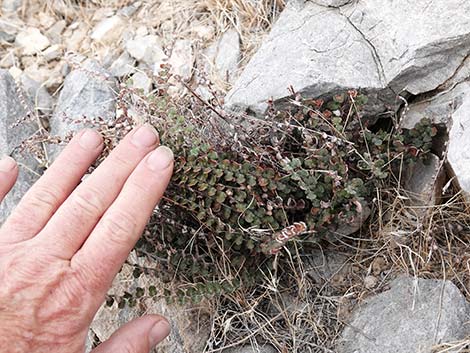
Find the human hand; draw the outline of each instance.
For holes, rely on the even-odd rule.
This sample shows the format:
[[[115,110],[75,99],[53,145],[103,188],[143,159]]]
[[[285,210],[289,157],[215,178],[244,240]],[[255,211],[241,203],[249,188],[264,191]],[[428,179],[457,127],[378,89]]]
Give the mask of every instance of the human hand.
[[[17,353],[24,352],[83,353],[88,329],[114,278],[141,234],[155,206],[163,195],[173,171],[173,155],[167,147],[158,147],[158,137],[154,129],[147,125],[132,130],[90,176],[80,183],[82,177],[103,149],[102,137],[94,130],[85,130],[76,135],[53,164],[27,193],[0,230],[0,352]],[[148,315],[128,323],[93,351],[93,353],[139,353],[147,352],[169,334],[169,323],[158,315]],[[18,174],[16,163],[8,157],[0,161],[0,202],[13,186]]]

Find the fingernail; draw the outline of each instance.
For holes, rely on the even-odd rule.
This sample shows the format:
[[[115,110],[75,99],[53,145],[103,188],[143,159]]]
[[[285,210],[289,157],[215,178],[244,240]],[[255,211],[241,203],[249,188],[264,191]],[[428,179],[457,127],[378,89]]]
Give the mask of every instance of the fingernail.
[[[156,130],[152,126],[148,124],[145,124],[140,127],[133,133],[131,141],[135,146],[140,147],[150,147],[158,143],[158,134]]]
[[[163,170],[170,166],[173,161],[174,157],[173,153],[171,149],[165,146],[160,146],[154,151],[153,151],[147,159],[148,164],[150,169],[156,171]]]
[[[149,336],[149,342],[151,347],[154,347],[169,335],[170,331],[170,326],[168,322],[164,319],[162,319],[155,324],[151,330]]]
[[[81,146],[85,149],[93,150],[95,149],[102,144],[102,138],[100,134],[94,130],[90,129],[86,129],[80,137],[79,142]]]
[[[16,164],[15,160],[12,158],[8,156],[7,156],[0,160],[0,172],[4,172],[5,173],[9,172],[15,168]]]

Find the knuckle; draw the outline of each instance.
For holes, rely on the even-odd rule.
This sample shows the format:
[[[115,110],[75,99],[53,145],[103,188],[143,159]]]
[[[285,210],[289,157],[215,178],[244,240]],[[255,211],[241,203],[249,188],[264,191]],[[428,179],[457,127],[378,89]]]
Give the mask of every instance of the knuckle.
[[[129,213],[121,211],[114,211],[107,216],[102,219],[102,229],[107,239],[115,243],[116,245],[121,246],[127,244],[131,234],[135,232],[137,225],[135,220]]]
[[[60,204],[59,195],[62,193],[52,185],[44,186],[37,185],[27,197],[26,202],[28,208],[33,209],[43,209],[45,208],[50,209],[54,209]]]
[[[74,213],[79,215],[79,218],[94,218],[102,213],[104,209],[104,204],[103,199],[100,192],[92,188],[84,188],[78,192],[74,193],[72,197],[72,202],[74,210]]]
[[[118,153],[116,153],[113,157],[112,164],[113,164],[120,170],[126,170],[132,167],[133,167],[131,161],[130,163],[130,159],[126,158],[122,155]]]

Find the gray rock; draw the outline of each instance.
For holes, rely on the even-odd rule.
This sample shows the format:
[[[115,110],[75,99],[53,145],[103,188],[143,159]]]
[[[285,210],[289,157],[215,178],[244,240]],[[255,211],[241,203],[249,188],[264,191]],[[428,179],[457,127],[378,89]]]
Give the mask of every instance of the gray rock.
[[[330,7],[339,7],[343,6],[352,2],[354,0],[316,0],[312,1],[319,5]]]
[[[351,263],[348,258],[348,257],[340,253],[326,249],[322,249],[320,250],[314,250],[304,257],[305,267],[306,272],[314,281],[317,285],[322,286],[327,283],[330,285],[324,289],[327,291],[337,286],[342,285],[349,274],[351,267]]]
[[[97,62],[90,60],[86,60],[81,66],[70,73],[66,78],[53,115],[50,120],[51,134],[62,138],[87,126],[83,121],[85,116],[88,119],[100,118],[106,122],[112,121],[115,117],[116,111],[115,102],[117,95],[117,83],[110,73],[101,68]],[[51,149],[51,156],[56,156],[60,149],[56,147]]]
[[[109,68],[110,73],[114,76],[117,77],[123,77],[132,74],[135,70],[135,65],[136,61],[126,52],[123,52],[111,65]]]
[[[470,202],[470,118],[470,90],[468,90],[466,95],[462,96],[461,104],[455,110],[452,114],[452,125],[449,132],[449,137],[447,159],[452,172],[455,176],[456,181],[462,190],[467,200]]]
[[[248,345],[243,346],[234,348],[230,348],[222,351],[222,353],[277,353],[278,351],[273,347],[269,345],[255,347]]]
[[[433,90],[452,77],[470,51],[470,28],[467,14],[470,9],[470,2],[463,0],[438,0],[430,2],[407,0],[387,0],[383,3],[372,0],[354,1],[339,8],[328,8],[315,2],[293,1],[289,3],[260,49],[254,56],[226,98],[227,107],[233,110],[246,109],[261,114],[265,111],[269,98],[279,101],[289,95],[288,87],[292,86],[296,91],[309,96],[317,96],[353,88],[360,88],[372,95],[377,95],[372,112],[398,107],[396,95],[400,93],[417,94]],[[452,26],[448,25],[452,18]]]
[[[128,6],[121,8],[118,12],[118,14],[129,18],[130,17],[132,17],[139,9],[142,5],[142,2],[140,1],[135,1],[135,2]]]
[[[445,180],[445,174],[442,161],[435,154],[430,154],[428,160],[424,161],[420,160],[407,171],[409,174],[406,178],[404,186],[413,206],[418,206],[417,213],[420,215],[425,213],[427,207],[436,205],[440,199]]]
[[[440,93],[432,97],[423,99],[412,104],[402,112],[400,126],[406,129],[411,129],[424,118],[427,118],[431,120],[433,124],[443,125],[449,128],[452,124],[452,114],[461,106],[464,99],[470,92],[470,83],[463,82],[463,83],[457,85],[454,89]]]
[[[45,32],[46,36],[50,39],[51,43],[55,44],[59,44],[61,43],[63,38],[62,34],[67,25],[66,21],[65,20],[62,20],[58,21]]]
[[[462,82],[455,85],[452,89],[442,92],[435,96],[412,104],[403,112],[400,124],[405,128],[412,128],[423,118],[429,118],[435,124],[439,124],[446,127],[449,131],[447,155],[448,166],[451,172],[455,176],[454,181],[461,189],[466,198],[470,203],[470,168],[469,170],[470,157],[470,82]],[[431,173],[431,169],[427,172]],[[419,186],[419,179],[417,183]]]
[[[126,42],[126,49],[129,54],[138,61],[146,64],[150,67],[154,67],[156,65],[160,65],[167,57],[163,50],[160,38],[155,35],[147,35],[143,36],[137,36],[133,39]]]
[[[21,198],[37,179],[40,172],[40,169],[36,160],[25,152],[21,152],[18,147],[38,130],[36,123],[29,120],[21,123],[17,126],[13,127],[16,123],[25,117],[29,109],[23,101],[14,80],[8,72],[4,70],[0,70],[0,149],[1,155],[10,155],[18,162],[20,169],[18,180],[11,192],[7,196],[0,205],[0,225],[4,221],[18,203]]]
[[[470,317],[469,306],[464,297],[457,287],[449,281],[417,279],[402,277],[391,283],[391,289],[369,299],[354,312],[352,318],[343,331],[338,346],[338,353],[418,353],[430,353],[434,345],[464,338],[468,332],[467,323]]]
[[[234,83],[238,73],[238,67],[240,59],[240,38],[238,32],[234,29],[230,29],[223,34],[221,38],[207,49],[205,55],[208,62],[206,66],[206,70],[212,77],[216,74],[216,80],[230,83]]]
[[[35,109],[47,114],[52,111],[53,104],[53,100],[51,96],[48,92],[44,85],[42,85],[25,74],[22,74],[20,77],[21,86],[26,93],[30,100],[31,106]]]
[[[132,82],[131,87],[134,88],[143,90],[144,94],[148,94],[150,92],[152,85],[152,80],[144,73],[139,71],[134,74],[131,76]]]
[[[5,12],[14,12],[18,10],[22,5],[22,0],[3,0],[2,5],[2,10]]]

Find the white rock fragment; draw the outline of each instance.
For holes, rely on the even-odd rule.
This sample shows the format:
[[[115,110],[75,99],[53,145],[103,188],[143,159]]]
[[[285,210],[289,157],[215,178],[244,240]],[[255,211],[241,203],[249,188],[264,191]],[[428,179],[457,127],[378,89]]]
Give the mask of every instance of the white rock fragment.
[[[44,50],[42,54],[46,61],[50,61],[55,60],[61,57],[63,53],[63,50],[61,45],[57,44],[53,44],[45,50]]]
[[[51,43],[56,44],[58,44],[62,42],[62,34],[67,24],[65,20],[61,20],[59,21],[58,21],[53,25],[45,32],[46,36],[50,39]]]
[[[208,72],[215,82],[233,83],[237,76],[238,67],[240,59],[240,38],[238,33],[235,29],[230,29],[223,34],[221,38],[207,49],[205,55],[207,59],[206,71]]]
[[[215,33],[214,28],[215,27],[206,25],[201,24],[197,24],[193,26],[191,26],[191,32],[193,33],[200,38],[204,40],[209,40],[214,37]]]
[[[195,59],[194,55],[191,41],[187,40],[177,40],[173,48],[172,53],[168,62],[171,67],[171,72],[175,75],[179,76],[183,81],[189,81],[192,77],[194,61]]]
[[[135,70],[135,61],[125,50],[111,65],[109,68],[110,73],[114,76],[117,77],[121,77],[126,76],[132,74]]]
[[[15,44],[21,48],[24,55],[32,55],[42,51],[50,45],[50,42],[48,38],[42,34],[38,28],[29,27],[17,34]]]
[[[69,51],[74,52],[79,50],[83,43],[86,37],[88,32],[87,27],[85,23],[79,23],[77,27],[72,27],[72,25],[66,30],[67,36],[71,36],[68,39],[64,41],[67,46],[67,51]]]
[[[131,87],[137,89],[142,89],[144,93],[144,94],[148,94],[150,92],[152,85],[152,80],[144,73],[140,71],[139,71],[132,75],[131,79],[132,83],[131,82]]]
[[[13,51],[12,51],[5,53],[0,59],[0,68],[9,68],[13,66],[14,66],[17,61]]]
[[[23,72],[22,70],[15,66],[12,66],[8,71],[8,72],[15,80],[15,81],[19,79]]]
[[[167,57],[163,50],[159,36],[153,35],[147,35],[145,36],[138,36],[131,40],[127,41],[126,45],[126,49],[129,54],[134,58],[139,61],[144,63],[151,67],[157,64],[159,65],[165,61]]]
[[[97,24],[94,28],[91,35],[91,39],[95,41],[101,42],[106,44],[110,44],[114,42],[119,41],[121,35],[126,25],[126,21],[120,16],[117,15],[104,19]]]

